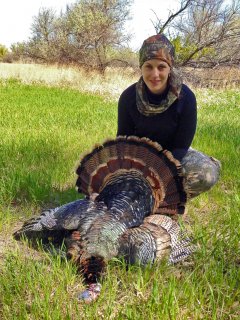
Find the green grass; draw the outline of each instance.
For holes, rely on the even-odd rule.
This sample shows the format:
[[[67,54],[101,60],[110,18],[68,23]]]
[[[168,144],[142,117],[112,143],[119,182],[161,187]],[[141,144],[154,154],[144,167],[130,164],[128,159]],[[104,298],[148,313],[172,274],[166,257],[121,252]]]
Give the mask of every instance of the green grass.
[[[80,198],[74,187],[76,178],[75,169],[81,155],[106,138],[115,136],[117,119],[116,102],[107,102],[100,96],[80,93],[76,90],[45,87],[41,85],[25,85],[15,80],[0,81],[0,164],[1,170],[0,193],[0,318],[5,319],[175,319],[240,319],[239,226],[240,190],[239,174],[240,162],[240,92],[228,91],[223,92],[201,91],[197,93],[199,104],[198,129],[193,143],[194,147],[221,160],[222,164],[221,180],[211,191],[198,197],[188,204],[188,223],[200,248],[193,258],[193,264],[169,266],[164,262],[144,269],[137,266],[126,267],[122,261],[112,261],[108,267],[100,298],[93,305],[82,305],[76,298],[76,294],[83,289],[82,279],[72,264],[56,255],[52,255],[30,248],[27,244],[17,243],[11,239],[11,233],[21,221],[47,207],[53,207]]]
[[[2,83],[0,89],[1,99],[0,124],[1,148],[1,156],[0,163],[3,170],[2,182],[0,186],[0,199],[4,202],[20,202],[24,201],[31,202],[59,202],[59,198],[64,198],[69,192],[69,188],[74,186],[75,169],[81,154],[91,149],[94,143],[101,142],[104,138],[116,135],[116,115],[114,103],[107,103],[99,96],[85,95],[73,90],[54,88],[46,88],[42,86],[21,85],[16,81],[12,81]]]

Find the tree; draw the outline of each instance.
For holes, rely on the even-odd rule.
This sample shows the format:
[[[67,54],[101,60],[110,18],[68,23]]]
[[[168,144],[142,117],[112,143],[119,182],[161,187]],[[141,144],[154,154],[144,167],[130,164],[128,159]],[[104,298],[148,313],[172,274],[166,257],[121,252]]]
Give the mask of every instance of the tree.
[[[165,29],[169,28],[169,27],[173,21],[174,20],[178,17],[178,18],[184,14],[184,11],[189,8],[189,7],[192,3],[195,0],[181,0],[180,4],[180,8],[175,12],[169,12],[169,15],[166,21],[162,21],[162,20],[158,18],[157,14],[153,11],[155,15],[156,19],[156,21],[152,21],[154,27],[156,31],[156,33],[162,33],[166,30]]]
[[[129,16],[129,7],[131,0],[84,0],[80,1],[69,9],[66,17],[70,26],[71,34],[69,40],[74,49],[74,59],[87,65],[97,68],[103,73],[107,65],[114,59],[110,59],[109,53],[112,48],[121,47],[122,45],[128,38],[123,32],[124,25]]]
[[[56,22],[56,13],[50,8],[40,8],[38,15],[33,18],[33,22],[31,28],[32,33],[32,37],[26,45],[26,55],[33,59],[37,61],[48,62],[54,62],[55,60],[54,39],[56,35],[55,20]]]
[[[64,63],[72,63],[96,68],[103,73],[105,69],[115,58],[113,54],[116,48],[121,48],[128,38],[124,33],[124,25],[129,16],[129,7],[132,0],[81,0],[76,3],[67,7],[66,12],[62,12],[58,17],[52,9],[42,8],[34,19],[32,26],[32,37],[26,45],[26,54],[34,60],[51,63],[51,62]]]
[[[5,46],[0,44],[0,60],[1,62],[8,53],[8,50]]]
[[[18,43],[13,43],[10,48],[11,52],[11,57],[12,61],[17,61],[22,60],[22,61],[26,60],[25,58],[27,57],[26,52],[26,46],[27,46],[26,42],[16,42]]]
[[[167,23],[163,24],[164,28],[169,32],[176,47],[177,57],[178,63],[183,66],[191,64],[205,66],[214,66],[222,64],[239,64],[240,60],[240,4],[239,0],[232,0],[231,4],[225,4],[224,0],[197,0],[181,1],[181,8],[184,4],[188,4],[183,14],[171,14],[172,19],[168,19]],[[161,27],[159,20],[155,27]]]

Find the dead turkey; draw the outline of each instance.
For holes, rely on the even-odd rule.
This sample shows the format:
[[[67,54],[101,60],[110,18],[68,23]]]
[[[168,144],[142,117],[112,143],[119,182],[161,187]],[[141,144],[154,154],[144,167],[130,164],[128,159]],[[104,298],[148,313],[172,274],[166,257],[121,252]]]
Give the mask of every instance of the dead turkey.
[[[57,208],[44,211],[39,217],[31,219],[25,223],[21,229],[13,235],[18,240],[23,236],[33,241],[41,240],[44,244],[50,241],[56,244],[66,241],[67,255],[76,263],[88,283],[96,283],[103,274],[106,264],[111,258],[123,256],[129,263],[140,263],[144,265],[169,254],[169,261],[174,263],[181,260],[191,252],[188,238],[181,239],[181,232],[179,224],[170,217],[183,213],[187,197],[182,176],[180,163],[174,159],[171,153],[162,149],[160,145],[145,138],[129,137],[119,137],[95,147],[92,151],[83,157],[77,170],[78,178],[76,184],[79,192],[85,194],[85,199],[76,201]]]

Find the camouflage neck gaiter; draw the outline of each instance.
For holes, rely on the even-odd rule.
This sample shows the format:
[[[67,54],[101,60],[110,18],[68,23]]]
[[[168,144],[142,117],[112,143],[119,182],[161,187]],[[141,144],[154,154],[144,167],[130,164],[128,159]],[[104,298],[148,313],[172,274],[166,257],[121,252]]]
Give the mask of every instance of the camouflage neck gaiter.
[[[159,105],[151,104],[149,101],[146,90],[145,85],[142,76],[137,83],[136,86],[136,102],[138,110],[140,113],[146,116],[153,116],[157,114],[161,113],[167,110],[174,102],[177,98],[176,94],[174,94],[171,90],[171,88],[169,89],[167,95],[161,101]],[[178,82],[175,83],[175,88],[177,88],[178,95],[180,92],[182,83],[180,78],[179,77]]]

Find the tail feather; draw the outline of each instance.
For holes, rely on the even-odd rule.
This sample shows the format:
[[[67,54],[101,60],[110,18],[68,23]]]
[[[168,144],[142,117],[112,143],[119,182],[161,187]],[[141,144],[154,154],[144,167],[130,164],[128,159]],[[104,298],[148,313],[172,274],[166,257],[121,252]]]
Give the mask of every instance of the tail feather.
[[[83,157],[77,170],[78,178],[76,184],[79,192],[82,192],[89,196],[92,193],[101,193],[102,191],[112,178],[122,174],[124,172],[137,172],[143,176],[150,184],[152,189],[152,193],[155,199],[155,205],[152,213],[158,212],[158,208],[169,206],[174,213],[181,213],[181,207],[184,206],[187,199],[187,193],[184,188],[184,182],[180,163],[175,159],[169,151],[163,149],[159,144],[155,143],[148,139],[135,137],[120,137],[113,140],[109,140],[94,148],[93,151]]]

